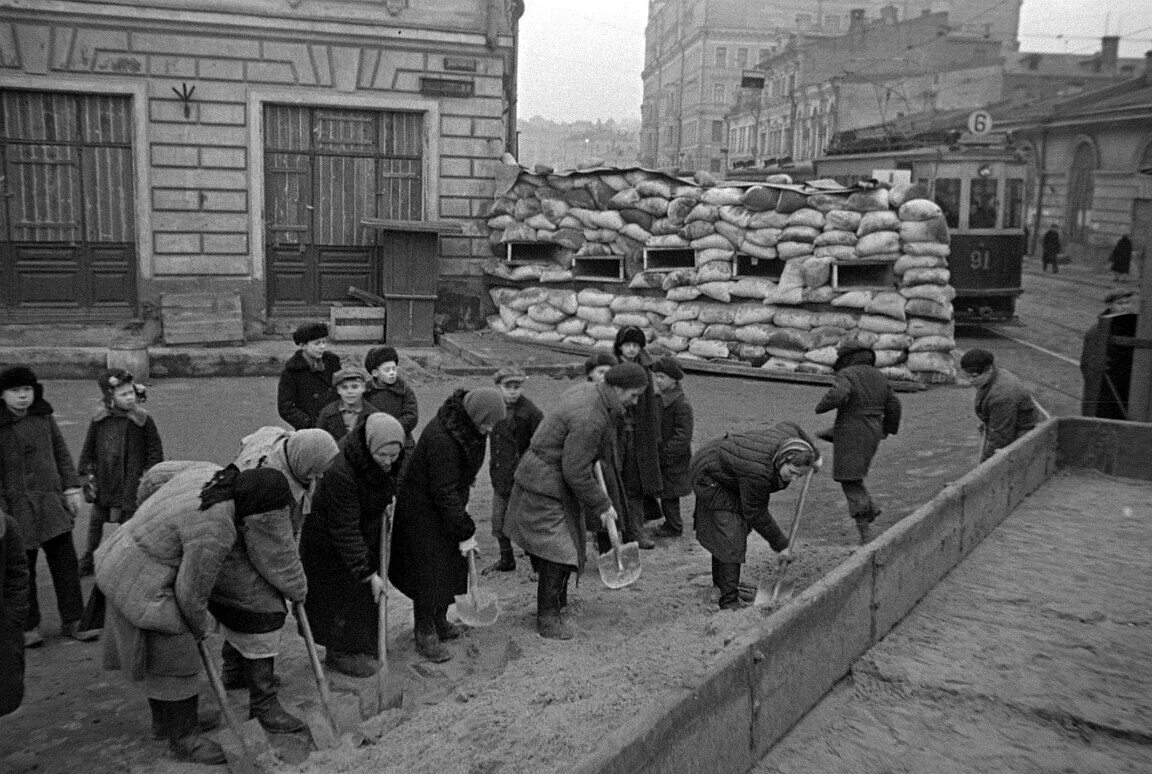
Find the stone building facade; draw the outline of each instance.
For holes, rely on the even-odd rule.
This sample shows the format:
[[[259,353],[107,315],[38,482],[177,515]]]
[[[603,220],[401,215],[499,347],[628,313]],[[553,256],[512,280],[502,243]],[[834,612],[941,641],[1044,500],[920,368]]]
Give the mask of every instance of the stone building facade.
[[[453,221],[458,229],[440,239],[439,285],[450,288],[478,275],[477,259],[489,254],[481,217],[494,191],[494,169],[515,135],[515,38],[522,2],[510,0],[123,0],[114,5],[86,0],[29,3],[1,0],[0,5],[0,140],[6,164],[8,205],[0,219],[0,316],[10,319],[122,319],[136,316],[164,292],[212,291],[240,293],[248,323],[272,316],[324,313],[351,283],[379,291],[380,276],[390,271],[387,238],[360,225],[364,217],[401,221]]]

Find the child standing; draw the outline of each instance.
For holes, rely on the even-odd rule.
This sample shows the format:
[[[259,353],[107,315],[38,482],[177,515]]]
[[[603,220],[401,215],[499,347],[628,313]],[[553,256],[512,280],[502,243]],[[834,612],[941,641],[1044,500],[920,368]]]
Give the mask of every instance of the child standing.
[[[122,522],[128,519],[136,509],[137,486],[144,472],[163,460],[162,443],[154,420],[138,404],[146,400],[145,387],[135,383],[132,374],[119,369],[111,369],[98,378],[98,384],[102,394],[103,404],[92,417],[79,460],[79,474],[88,479],[86,490],[92,504],[85,552],[79,563],[81,576],[93,574],[93,554],[101,541],[104,522]]]
[[[692,454],[691,447],[694,425],[693,410],[681,386],[684,373],[674,357],[663,357],[652,365],[653,382],[661,402],[661,434],[660,457],[661,476],[664,488],[660,496],[660,505],[665,521],[653,534],[663,537],[680,537],[684,531],[680,509],[680,498],[691,493],[691,480],[689,474],[689,465]]]
[[[37,596],[35,575],[38,552],[43,549],[53,580],[62,627],[61,634],[82,641],[92,640],[97,634],[77,630],[83,606],[78,563],[70,531],[83,506],[81,483],[65,441],[52,415],[53,409],[43,396],[43,388],[32,371],[24,366],[12,366],[0,372],[0,505],[13,516],[20,528],[28,561],[29,589],[29,610],[23,627],[26,647],[37,647],[44,641],[39,629],[41,619]]]
[[[368,415],[378,410],[364,400],[365,389],[369,378],[368,374],[364,369],[357,366],[348,366],[339,370],[333,377],[333,383],[340,398],[326,405],[317,418],[316,426],[328,432],[338,441],[354,428]]]
[[[390,346],[380,346],[370,349],[365,358],[365,368],[371,377],[364,398],[378,409],[392,416],[399,421],[406,433],[404,448],[409,453],[414,447],[413,434],[418,423],[419,416],[417,399],[415,393],[399,374],[397,350]]]
[[[333,376],[340,368],[340,358],[327,350],[329,330],[324,323],[314,322],[300,325],[293,334],[293,340],[299,349],[285,364],[278,386],[278,414],[296,430],[314,427],[320,411],[337,397],[332,382]]]
[[[523,370],[514,366],[507,366],[497,371],[494,380],[504,400],[507,412],[504,419],[495,425],[490,435],[490,475],[493,488],[492,517],[492,534],[497,540],[500,550],[500,559],[484,570],[484,575],[494,571],[507,572],[515,570],[515,560],[511,542],[503,530],[505,513],[514,482],[514,474],[521,457],[528,448],[534,434],[544,415],[529,398],[523,395],[523,384],[527,377]]]

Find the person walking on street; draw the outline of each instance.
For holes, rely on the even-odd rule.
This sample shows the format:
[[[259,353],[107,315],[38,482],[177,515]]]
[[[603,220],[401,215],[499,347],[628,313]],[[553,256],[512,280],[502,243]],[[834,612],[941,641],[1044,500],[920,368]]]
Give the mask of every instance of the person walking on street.
[[[25,648],[23,633],[23,623],[27,614],[29,593],[27,559],[18,523],[0,507],[0,717],[15,711],[21,704],[24,696]]]
[[[881,440],[898,432],[901,418],[901,405],[884,374],[875,367],[875,352],[857,341],[850,341],[839,346],[834,369],[836,373],[835,382],[814,408],[816,415],[836,410],[837,414],[831,434],[834,447],[833,480],[840,483],[848,504],[849,515],[855,522],[863,546],[870,538],[871,525],[882,512],[873,502],[864,481]]]
[[[504,524],[507,505],[514,483],[514,474],[521,458],[529,446],[533,436],[544,415],[529,398],[523,394],[523,385],[527,377],[523,370],[514,366],[507,366],[497,371],[493,378],[505,401],[507,412],[505,419],[497,424],[489,437],[490,453],[489,469],[493,493],[491,530],[498,543],[500,554],[498,560],[484,570],[484,574],[514,571],[516,567],[512,543],[504,533]]]
[[[1121,282],[1127,279],[1129,274],[1133,247],[1130,237],[1126,234],[1121,236],[1114,247],[1110,257],[1110,265],[1114,281]]]
[[[416,394],[399,373],[398,366],[399,356],[395,348],[386,345],[371,348],[365,358],[365,368],[371,377],[364,395],[365,400],[380,410],[396,418],[405,430],[405,449],[409,456],[415,445],[413,436],[419,420],[418,400]]]
[[[543,638],[569,640],[575,634],[561,613],[567,605],[567,585],[570,574],[582,572],[586,557],[585,514],[594,514],[603,527],[618,516],[594,469],[599,464],[621,458],[612,451],[618,440],[618,427],[624,420],[624,413],[651,384],[646,369],[634,362],[617,364],[607,371],[603,382],[578,384],[564,393],[555,411],[546,415],[518,466],[505,520],[505,533],[530,556],[537,571],[537,631]],[[605,480],[619,475],[620,471],[603,468]]]
[[[418,653],[436,664],[452,658],[442,642],[460,637],[461,629],[447,621],[446,611],[456,595],[467,591],[468,553],[477,549],[474,522],[467,509],[470,490],[485,457],[486,435],[506,416],[505,400],[497,389],[482,388],[469,391],[461,389],[449,397],[424,429],[404,472],[397,499],[388,576],[395,588],[413,600],[415,645]]]
[[[659,519],[659,497],[664,488],[660,470],[659,448],[661,437],[660,418],[661,406],[651,378],[652,357],[645,351],[646,337],[640,327],[624,326],[616,336],[613,353],[621,363],[632,362],[641,365],[649,376],[649,385],[634,406],[626,411],[625,440],[623,451],[623,479],[628,505],[627,522],[623,531],[625,541],[635,540],[641,549],[653,549],[656,545],[649,535],[646,525],[650,513],[653,519]]]
[[[338,397],[333,384],[333,376],[341,368],[339,356],[327,351],[329,331],[327,325],[317,322],[302,324],[293,332],[293,340],[299,349],[285,364],[280,377],[277,403],[280,417],[296,430],[315,427],[315,423],[321,410]]]
[[[80,631],[79,624],[84,608],[77,555],[72,538],[72,527],[83,509],[82,484],[63,436],[53,416],[53,407],[44,399],[44,392],[33,371],[23,366],[11,366],[0,373],[0,504],[19,524],[27,556],[29,579],[29,608],[24,624],[25,647],[37,647],[43,643],[36,579],[36,564],[39,551],[43,551],[53,580],[63,636],[87,642],[98,636],[98,632]]]
[[[1016,376],[1006,369],[995,365],[992,353],[982,349],[972,349],[965,353],[961,359],[960,366],[976,388],[975,412],[981,423],[982,447],[980,462],[985,461],[999,450],[1006,447],[1035,427],[1039,420],[1037,405],[1033,397]]]
[[[691,444],[694,426],[693,410],[682,388],[684,372],[674,357],[665,357],[655,361],[652,366],[652,375],[661,406],[661,439],[660,452],[661,474],[664,488],[660,496],[660,506],[665,522],[654,532],[656,536],[678,538],[684,533],[679,499],[691,493],[691,480],[689,474],[689,466],[692,454]]]
[[[1058,230],[1056,224],[1051,224],[1049,229],[1044,235],[1042,239],[1042,270],[1047,271],[1048,266],[1051,265],[1053,274],[1058,273],[1058,259],[1062,246]]]
[[[316,642],[326,647],[326,664],[334,670],[353,677],[368,677],[378,672],[377,603],[386,586],[380,568],[381,531],[385,528],[386,510],[395,495],[402,459],[405,433],[398,420],[383,412],[374,412],[340,441],[340,453],[319,483],[311,515],[304,521],[300,549],[309,587],[306,608]]]
[[[712,555],[712,582],[720,589],[719,610],[734,610],[744,606],[740,596],[740,574],[746,555],[748,534],[754,530],[763,537],[778,554],[781,565],[791,560],[791,549],[787,538],[769,512],[769,495],[787,487],[789,483],[819,469],[822,463],[813,439],[795,423],[787,422],[774,425],[762,425],[738,432],[731,432],[707,442],[693,456],[690,467],[693,488],[696,494],[695,527],[698,541]]]
[[[86,549],[80,560],[80,575],[85,576],[94,573],[94,552],[102,539],[104,523],[121,523],[131,517],[137,506],[137,489],[141,476],[164,458],[162,442],[154,420],[139,404],[147,399],[144,386],[135,383],[132,374],[120,369],[112,369],[101,375],[97,382],[102,394],[102,405],[92,417],[78,463],[78,474],[87,481],[84,486],[85,497],[91,504]]]

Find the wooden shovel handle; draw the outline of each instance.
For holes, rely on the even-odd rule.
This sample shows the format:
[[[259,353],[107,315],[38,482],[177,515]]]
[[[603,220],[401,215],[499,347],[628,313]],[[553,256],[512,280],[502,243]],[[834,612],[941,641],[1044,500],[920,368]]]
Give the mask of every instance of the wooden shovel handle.
[[[388,607],[386,590],[388,573],[389,538],[391,519],[394,512],[394,502],[388,505],[384,514],[381,527],[379,551],[380,555],[380,576],[384,582],[385,588],[378,601],[378,648],[381,664],[381,671],[386,674],[387,668],[387,627]]]
[[[622,558],[620,554],[621,539],[614,519],[608,519],[606,525],[616,562],[618,571],[623,572]],[[606,485],[601,462],[597,461],[594,465],[594,470],[599,484],[606,497],[611,502]]]

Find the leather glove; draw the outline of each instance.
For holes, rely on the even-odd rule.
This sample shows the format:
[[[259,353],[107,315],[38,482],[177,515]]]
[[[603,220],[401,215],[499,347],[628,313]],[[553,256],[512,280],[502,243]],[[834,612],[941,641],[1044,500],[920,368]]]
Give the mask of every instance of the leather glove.
[[[468,557],[469,552],[474,551],[479,555],[479,549],[478,544],[474,536],[467,540],[461,541],[458,545],[460,552],[464,557]]]
[[[378,602],[381,596],[385,593],[386,587],[386,583],[385,582],[378,573],[374,573],[366,580],[370,585],[372,594],[374,601]]]

